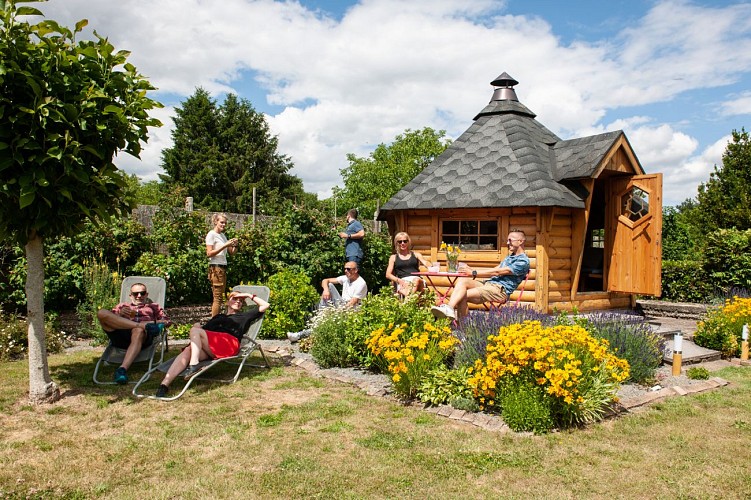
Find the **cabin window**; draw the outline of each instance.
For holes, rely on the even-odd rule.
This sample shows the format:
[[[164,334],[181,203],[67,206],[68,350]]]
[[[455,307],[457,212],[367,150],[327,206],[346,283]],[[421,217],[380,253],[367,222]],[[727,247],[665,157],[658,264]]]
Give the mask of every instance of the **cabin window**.
[[[604,229],[600,228],[601,229],[593,229],[591,232],[591,239],[590,243],[592,248],[604,248],[605,244]]]
[[[633,222],[637,221],[649,213],[649,194],[645,191],[635,186],[626,192],[622,198],[622,207],[621,214]]]
[[[441,231],[440,240],[448,244],[456,245],[457,244],[461,245],[464,250],[497,250],[498,236],[498,222],[496,218],[492,220],[445,220],[441,221]]]

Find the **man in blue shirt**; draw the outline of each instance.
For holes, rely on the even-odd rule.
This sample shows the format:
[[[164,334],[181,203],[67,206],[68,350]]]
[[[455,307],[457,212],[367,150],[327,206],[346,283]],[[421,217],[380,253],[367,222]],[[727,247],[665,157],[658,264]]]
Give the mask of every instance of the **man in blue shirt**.
[[[440,318],[447,317],[453,319],[457,317],[465,317],[468,313],[468,303],[481,304],[487,302],[497,302],[503,304],[526,276],[530,267],[530,261],[524,250],[525,235],[523,231],[515,229],[509,233],[507,243],[509,254],[498,266],[490,269],[473,270],[468,266],[464,266],[462,272],[471,272],[472,278],[459,278],[448,303],[432,307],[432,312],[435,317]],[[490,278],[483,281],[476,278]]]
[[[362,241],[365,236],[364,226],[357,220],[358,213],[356,209],[352,208],[347,213],[347,227],[345,231],[339,232],[339,237],[345,241],[345,263],[350,262],[355,262],[360,266],[362,265],[363,255]]]

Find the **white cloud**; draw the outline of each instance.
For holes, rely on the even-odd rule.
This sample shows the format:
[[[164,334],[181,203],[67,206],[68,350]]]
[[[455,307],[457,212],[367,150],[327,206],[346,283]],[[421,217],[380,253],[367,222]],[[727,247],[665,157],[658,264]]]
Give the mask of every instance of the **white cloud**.
[[[663,189],[663,205],[677,205],[688,198],[695,198],[698,193],[697,189],[699,184],[708,180],[710,173],[714,171],[714,167],[721,165],[723,154],[731,138],[729,134],[702,150],[698,156],[688,157],[676,165],[671,166],[664,170]]]
[[[751,91],[743,92],[735,98],[721,104],[720,111],[723,116],[734,116],[747,114],[751,114]]]
[[[309,10],[294,1],[226,0],[220,3],[197,0],[97,0],[53,0],[41,7],[48,16],[69,25],[85,16],[99,33],[107,35],[116,47],[133,51],[130,61],[158,87],[161,95],[189,96],[198,85],[216,93],[242,90],[241,76],[250,71],[267,94],[268,102],[285,108],[268,119],[271,129],[279,138],[281,152],[290,155],[308,191],[325,192],[340,181],[339,170],[347,165],[345,153],[365,155],[379,142],[389,141],[406,128],[445,128],[453,137],[464,131],[491,97],[490,80],[505,70],[522,83],[516,89],[522,103],[538,114],[538,121],[565,138],[622,124],[642,162],[679,170],[700,159],[691,156],[701,145],[676,127],[676,118],[667,121],[647,111],[649,118],[632,117],[606,126],[602,122],[609,113],[639,105],[669,102],[683,93],[738,81],[751,73],[751,3],[709,8],[679,1],[658,1],[643,18],[607,39],[563,45],[550,22],[538,17],[504,15],[505,2],[450,0],[365,0],[349,8],[340,21]],[[168,128],[153,133],[140,165],[123,160],[122,167],[154,179],[160,162],[160,149],[170,144]],[[721,109],[745,109],[747,93]],[[713,108],[680,118],[711,121],[700,113],[718,112]],[[686,183],[666,173],[666,193],[670,183]],[[168,126],[170,121],[162,111],[159,115]]]

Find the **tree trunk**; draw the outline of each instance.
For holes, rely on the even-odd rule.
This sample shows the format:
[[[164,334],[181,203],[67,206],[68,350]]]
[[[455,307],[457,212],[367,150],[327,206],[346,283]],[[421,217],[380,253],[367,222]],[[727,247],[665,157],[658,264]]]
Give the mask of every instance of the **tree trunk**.
[[[50,378],[47,359],[44,323],[44,303],[43,299],[44,285],[44,255],[42,238],[35,232],[25,247],[27,262],[27,277],[26,284],[28,335],[29,389],[29,397],[32,403],[52,403],[60,398],[60,393],[58,387]]]

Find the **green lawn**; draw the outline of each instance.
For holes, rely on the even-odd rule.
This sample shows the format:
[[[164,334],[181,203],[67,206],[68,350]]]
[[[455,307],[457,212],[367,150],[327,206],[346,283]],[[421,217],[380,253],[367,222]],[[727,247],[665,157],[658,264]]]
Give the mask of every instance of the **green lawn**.
[[[95,387],[90,379],[97,353],[86,351],[50,356],[51,375],[63,390],[63,399],[54,405],[32,406],[26,400],[28,366],[25,362],[0,363],[0,497],[209,498],[465,498],[534,497],[552,498],[653,497],[701,497],[748,498],[751,489],[751,369],[729,368],[713,374],[731,381],[730,386],[699,395],[673,398],[635,413],[585,428],[540,436],[499,435],[381,398],[370,397],[350,386],[313,378],[299,368],[283,367],[249,373],[233,386],[201,384],[173,403],[134,399],[126,387]]]

